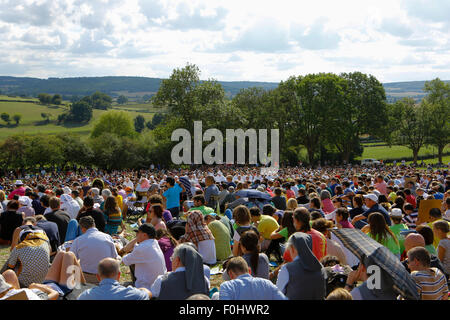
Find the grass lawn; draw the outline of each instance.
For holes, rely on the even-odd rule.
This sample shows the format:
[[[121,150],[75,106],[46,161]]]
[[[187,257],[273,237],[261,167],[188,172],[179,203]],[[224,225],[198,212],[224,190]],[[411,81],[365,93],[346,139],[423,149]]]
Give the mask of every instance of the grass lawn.
[[[32,134],[43,133],[54,134],[68,131],[87,136],[93,128],[95,122],[106,110],[93,109],[93,117],[89,123],[84,125],[68,124],[64,124],[58,125],[56,120],[59,115],[67,111],[68,107],[64,105],[58,106],[47,106],[38,104],[23,102],[12,102],[0,101],[0,113],[7,112],[11,118],[15,114],[23,115],[18,126],[13,120],[9,126],[2,120],[0,120],[0,140],[4,139],[11,135],[18,134]],[[146,121],[151,120],[155,112],[160,112],[158,108],[154,108],[149,104],[113,106],[113,110],[122,110],[128,113],[133,120],[138,115],[142,115]],[[41,117],[41,113],[50,113],[51,115],[49,124]],[[5,96],[0,96],[1,101]]]
[[[362,156],[355,159],[358,160],[369,158],[373,158],[378,160],[397,159],[407,158],[412,157],[412,151],[404,146],[395,145],[391,147],[387,146],[383,146],[365,147]],[[421,157],[426,156],[437,156],[437,148],[430,146],[423,146],[419,152],[419,162]],[[444,150],[444,152],[450,152],[450,146],[447,146]]]

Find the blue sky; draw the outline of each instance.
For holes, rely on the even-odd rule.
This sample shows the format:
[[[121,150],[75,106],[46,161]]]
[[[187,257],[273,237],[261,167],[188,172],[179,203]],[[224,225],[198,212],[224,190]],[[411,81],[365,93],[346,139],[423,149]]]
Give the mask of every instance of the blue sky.
[[[450,79],[450,0],[444,0],[374,0],[313,1],[193,0],[189,1],[119,0],[0,0],[0,75],[40,77],[108,76],[113,75],[139,76],[167,78],[175,67],[183,67],[187,62],[199,65],[202,79],[212,78],[225,81],[241,80],[278,82],[294,75],[322,72],[344,72],[359,71],[373,75],[383,82],[426,80],[435,78]]]

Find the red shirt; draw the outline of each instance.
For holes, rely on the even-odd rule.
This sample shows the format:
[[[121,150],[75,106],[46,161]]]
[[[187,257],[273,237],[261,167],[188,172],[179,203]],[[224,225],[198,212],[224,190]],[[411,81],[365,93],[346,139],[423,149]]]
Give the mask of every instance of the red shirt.
[[[415,209],[416,207],[416,200],[414,196],[413,195],[410,195],[406,196],[406,201],[411,204],[412,204]]]
[[[312,251],[316,258],[320,261],[327,253],[327,241],[324,235],[320,232],[314,229],[312,229],[306,233],[311,236],[313,242],[313,246]],[[292,261],[292,257],[290,255],[289,250],[285,250],[283,257],[283,260],[287,262],[291,262]]]

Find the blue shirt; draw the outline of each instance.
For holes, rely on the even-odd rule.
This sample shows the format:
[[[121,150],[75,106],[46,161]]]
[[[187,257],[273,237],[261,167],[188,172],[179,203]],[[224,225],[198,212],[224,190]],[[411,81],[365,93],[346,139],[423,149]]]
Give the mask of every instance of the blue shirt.
[[[142,290],[130,286],[126,287],[122,286],[117,280],[111,279],[105,279],[100,282],[98,286],[87,290],[79,295],[78,300],[149,300],[148,294]]]
[[[232,280],[224,282],[220,285],[219,296],[219,300],[287,300],[286,296],[269,280],[252,276],[248,273],[239,276]]]
[[[384,217],[388,226],[391,226],[391,220],[389,215],[387,211],[379,204],[376,204],[370,208],[363,213],[363,214],[366,218],[373,212],[378,212],[382,214],[383,214]]]
[[[178,207],[180,206],[180,195],[182,192],[182,188],[177,184],[179,183],[175,183],[175,185],[164,192],[163,195],[166,199],[166,205],[167,209]]]

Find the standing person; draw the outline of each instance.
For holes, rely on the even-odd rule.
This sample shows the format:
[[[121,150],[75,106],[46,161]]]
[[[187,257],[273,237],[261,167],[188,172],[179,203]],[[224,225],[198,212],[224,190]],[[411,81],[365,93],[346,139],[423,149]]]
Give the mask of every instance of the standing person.
[[[60,244],[62,244],[65,240],[65,238],[69,222],[71,219],[68,213],[64,212],[65,211],[60,210],[60,199],[56,197],[52,197],[49,201],[49,205],[51,210],[53,210],[49,213],[46,213],[44,216],[47,220],[56,223],[58,227],[58,231],[60,236]]]
[[[115,245],[110,235],[99,231],[96,227],[94,219],[90,216],[80,217],[79,224],[81,229],[82,235],[76,238],[71,245],[70,249],[80,261],[80,264],[85,278],[88,283],[98,284],[98,280],[96,277],[97,269],[99,262],[103,259],[108,257],[116,259],[119,257],[117,253]]]
[[[448,287],[446,277],[439,269],[430,267],[430,254],[424,247],[416,247],[408,251],[408,265],[411,271],[411,276],[416,283],[417,290],[420,296],[421,300],[448,300]]]
[[[205,192],[205,196],[206,206],[207,206],[214,209],[215,210],[217,206],[218,197],[220,192],[217,186],[216,187],[214,176],[210,175],[205,178],[205,183],[206,187]]]
[[[134,247],[131,252],[122,257],[122,262],[127,266],[134,265],[134,270],[136,279],[135,284],[138,287],[146,288],[150,290],[153,283],[159,275],[164,274],[167,270],[164,255],[156,239],[156,231],[152,224],[144,223],[136,231],[136,238],[131,244],[135,243]],[[126,248],[125,251],[129,251]]]
[[[13,233],[16,228],[22,226],[23,218],[22,214],[18,213],[19,205],[18,201],[12,200],[7,203],[6,210],[0,214],[0,244],[6,245],[10,245],[12,240]]]
[[[177,183],[173,177],[166,177],[166,190],[162,195],[165,199],[166,207],[171,213],[172,217],[178,218],[180,211],[180,205],[181,193],[186,191],[185,190],[184,186]]]
[[[223,282],[220,286],[219,295],[219,300],[286,300],[286,296],[269,280],[258,277],[252,277],[249,273],[249,266],[243,257],[234,257],[227,263],[226,274],[231,280]]]
[[[196,211],[191,211],[187,217],[187,221],[185,229],[186,230],[185,234],[179,240],[180,243],[186,242],[190,242],[194,243],[197,247],[200,254],[203,258],[204,263],[209,264],[214,264],[217,262],[216,255],[216,251],[215,246],[214,237],[204,221],[203,214],[198,210],[194,210]]]
[[[313,240],[311,236],[302,232],[296,232],[289,238],[287,250],[289,251],[293,261],[286,264],[281,267],[276,284],[279,290],[290,300],[323,300],[326,294],[325,271],[323,267],[312,251],[313,247]]]

